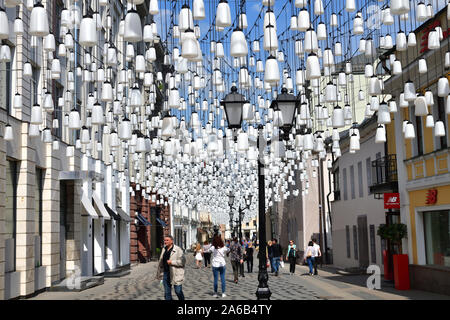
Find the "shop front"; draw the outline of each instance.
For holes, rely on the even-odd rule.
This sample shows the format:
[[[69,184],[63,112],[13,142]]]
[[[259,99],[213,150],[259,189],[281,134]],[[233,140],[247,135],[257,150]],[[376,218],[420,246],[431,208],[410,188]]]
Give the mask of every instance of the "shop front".
[[[450,295],[450,185],[442,185],[409,192],[410,202],[411,227],[411,232],[413,255],[413,262],[410,266],[411,284],[412,288]]]

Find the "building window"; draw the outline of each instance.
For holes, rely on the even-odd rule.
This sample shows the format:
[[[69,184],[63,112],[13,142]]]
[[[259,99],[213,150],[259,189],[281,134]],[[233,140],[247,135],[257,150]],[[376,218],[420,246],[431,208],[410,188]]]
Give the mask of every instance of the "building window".
[[[360,198],[364,196],[363,191],[363,180],[362,165],[362,161],[358,162],[358,172],[359,190],[359,196]]]
[[[426,254],[426,263],[429,265],[437,265],[450,267],[450,210],[444,210],[442,211],[424,212],[424,230]]]
[[[423,136],[422,117],[420,116],[412,116],[412,121],[415,127],[416,133],[416,139],[415,137],[416,145],[416,156],[423,155],[424,148],[423,147]],[[411,110],[413,112],[412,107]]]
[[[370,187],[372,184],[371,170],[372,170],[371,158],[370,157],[366,159],[366,167],[367,181],[368,195],[370,195],[371,194]]]
[[[344,191],[343,189],[344,195],[344,199],[345,201],[348,200],[347,191],[347,171],[345,167],[343,170],[343,185]]]
[[[358,260],[358,244],[357,229],[356,225],[353,225],[353,235],[354,251],[354,259]]]
[[[436,121],[439,120],[443,121],[445,129],[446,127],[447,129],[447,117],[445,109],[445,99],[441,97],[436,97],[438,104],[435,104],[436,112],[438,113],[433,113],[438,115],[437,119],[435,118]],[[447,149],[448,145],[447,140],[447,135],[445,136],[439,137],[435,137],[435,150]]]
[[[43,188],[44,170],[36,167],[35,180],[35,228],[34,232],[35,258],[35,267],[40,267],[42,264],[42,224],[43,202]]]
[[[376,252],[375,231],[375,225],[371,225],[369,226],[370,238],[370,245],[371,257],[371,261],[372,263],[376,263]]]
[[[31,85],[31,99],[32,105],[39,104],[39,86],[40,72],[40,68],[33,66],[32,69],[32,78],[30,79]]]
[[[340,194],[339,172],[339,168],[337,168],[336,171],[333,172],[333,183],[334,197],[334,201],[337,201],[341,199]]]
[[[6,169],[6,184],[5,207],[5,255],[6,259],[5,272],[10,272],[15,271],[16,267],[15,263],[16,261],[16,225],[17,203],[17,190],[18,178],[19,162],[7,160]]]
[[[12,114],[12,62],[2,62],[0,65],[0,108],[7,110],[8,114]],[[14,48],[10,46],[11,53],[11,57],[14,57]]]
[[[355,180],[354,173],[355,175],[354,167],[352,164],[350,167],[350,180],[351,194],[351,198],[353,199],[357,198],[355,196]]]
[[[346,225],[346,242],[347,254],[347,258],[351,258],[351,254],[350,241],[350,230],[348,225]]]

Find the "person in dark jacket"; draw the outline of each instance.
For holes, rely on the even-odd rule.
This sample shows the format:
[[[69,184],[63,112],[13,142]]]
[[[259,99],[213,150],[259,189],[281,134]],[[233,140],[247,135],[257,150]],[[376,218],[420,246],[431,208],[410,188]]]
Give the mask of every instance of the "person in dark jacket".
[[[251,242],[249,242],[248,247],[247,247],[245,252],[247,264],[248,273],[252,273],[253,267],[253,256],[254,250],[253,246]]]
[[[269,240],[267,244],[267,255],[270,263],[271,269],[271,273],[275,272],[274,271],[274,267],[273,254],[272,241]]]
[[[278,243],[276,239],[272,239],[272,249],[274,265],[275,276],[278,276],[279,272],[280,265],[282,253],[282,249],[280,245]]]
[[[237,238],[238,237],[234,237],[232,242],[230,246],[230,258],[233,270],[234,276],[234,282],[238,284],[238,279],[240,264],[244,263],[243,262],[243,252],[240,244]]]

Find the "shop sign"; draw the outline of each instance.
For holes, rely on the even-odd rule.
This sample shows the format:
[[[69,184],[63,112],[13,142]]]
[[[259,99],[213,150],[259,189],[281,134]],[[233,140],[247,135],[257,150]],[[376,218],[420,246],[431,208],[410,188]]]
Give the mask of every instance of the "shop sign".
[[[384,209],[400,209],[400,200],[399,193],[384,193]]]
[[[426,200],[426,204],[431,205],[432,205],[436,204],[437,200],[437,189],[430,189],[427,191]]]

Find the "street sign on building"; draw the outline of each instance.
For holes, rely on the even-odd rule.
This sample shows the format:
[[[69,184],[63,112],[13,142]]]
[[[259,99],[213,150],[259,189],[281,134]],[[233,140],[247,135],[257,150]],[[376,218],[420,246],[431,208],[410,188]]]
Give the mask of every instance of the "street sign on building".
[[[384,193],[384,209],[400,209],[400,200],[399,193]]]

